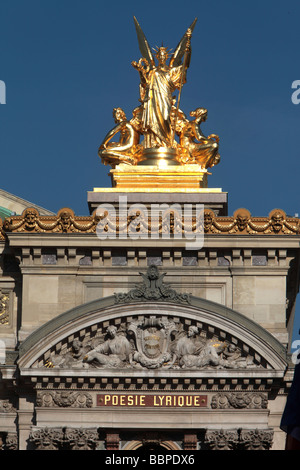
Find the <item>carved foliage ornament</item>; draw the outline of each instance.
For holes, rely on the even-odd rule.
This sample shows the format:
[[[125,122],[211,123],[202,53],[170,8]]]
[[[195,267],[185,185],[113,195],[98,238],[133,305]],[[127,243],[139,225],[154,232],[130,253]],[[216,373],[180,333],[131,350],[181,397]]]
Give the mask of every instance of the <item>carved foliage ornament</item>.
[[[88,408],[92,407],[93,402],[90,394],[86,392],[57,391],[47,391],[43,392],[39,390],[37,394],[37,399],[36,403],[38,407],[61,407],[84,408]]]
[[[37,430],[31,432],[29,440],[34,444],[37,450],[62,450],[66,449],[75,450],[94,450],[99,440],[99,435],[97,429],[93,428],[89,429],[75,428],[45,428]]]
[[[12,432],[14,433],[7,432],[9,433],[4,432],[0,432],[0,450],[9,451],[18,450],[18,437],[17,433]]]
[[[1,229],[2,222],[0,220],[0,234],[3,239],[6,232],[47,233],[95,233],[98,223],[101,232],[110,231],[119,234],[133,227],[135,218],[140,226],[151,227],[158,227],[158,233],[164,233],[166,221],[162,220],[151,223],[151,218],[139,211],[135,214],[128,215],[124,225],[123,216],[122,223],[117,214],[110,214],[108,209],[101,213],[95,211],[91,216],[82,217],[76,216],[70,208],[63,208],[55,216],[40,216],[36,208],[26,208],[21,215],[6,218]],[[300,220],[295,217],[288,217],[282,209],[273,209],[267,217],[252,217],[248,209],[237,209],[232,217],[217,217],[211,209],[205,209],[203,224],[205,234],[272,235],[291,235],[300,233]],[[173,213],[173,220],[168,212],[166,218],[168,225],[168,233],[187,230],[199,233],[199,223],[193,216],[187,228],[183,221],[176,218]]]
[[[101,440],[99,432],[96,428],[69,428],[45,428],[33,430],[30,435],[29,442],[33,444],[37,450],[95,450],[100,444]],[[228,429],[206,430],[203,445],[210,450],[269,450],[273,441],[274,430],[270,428],[268,429]],[[106,441],[106,448],[111,449],[118,450],[119,446],[119,438],[118,434],[107,434]],[[150,436],[150,440],[140,441],[144,443],[152,442],[157,443],[161,443],[161,439]],[[16,439],[13,441],[16,446]]]
[[[4,292],[0,291],[0,326],[3,325],[8,325],[9,323],[9,294]]]
[[[271,429],[263,429],[245,430],[241,429],[227,430],[220,429],[222,430],[207,430],[205,437],[205,444],[209,450],[269,450],[272,444],[274,431]]]
[[[0,413],[6,413],[15,412],[16,410],[15,406],[11,401],[10,399],[3,399],[1,400],[0,401]]]
[[[146,275],[140,272],[143,279],[143,282],[138,285],[127,293],[115,293],[115,299],[116,303],[125,303],[135,301],[145,301],[149,300],[156,301],[169,301],[179,303],[189,303],[189,294],[182,294],[177,292],[168,285],[163,282],[163,279],[166,273],[159,274],[157,266],[153,265],[148,268]]]
[[[230,408],[241,409],[267,409],[268,401],[267,394],[258,392],[252,393],[241,392],[237,393],[221,393],[217,394],[212,397],[211,406],[214,409],[226,409]]]

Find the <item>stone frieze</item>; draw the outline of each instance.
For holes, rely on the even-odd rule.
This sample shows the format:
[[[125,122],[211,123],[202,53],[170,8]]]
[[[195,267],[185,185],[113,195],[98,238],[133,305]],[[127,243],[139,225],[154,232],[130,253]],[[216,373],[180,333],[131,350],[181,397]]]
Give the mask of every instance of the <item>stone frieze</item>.
[[[267,366],[257,360],[257,356],[251,349],[240,344],[234,344],[227,340],[221,339],[215,335],[210,335],[208,328],[185,324],[184,320],[166,316],[143,316],[122,323],[118,326],[112,324],[105,328],[101,327],[92,339],[89,334],[84,338],[74,338],[70,344],[59,351],[48,351],[33,367],[72,369],[151,369],[160,370],[171,369],[175,370],[232,369],[255,369]]]
[[[26,208],[21,215],[6,218],[4,222],[0,221],[0,238],[5,239],[5,233],[13,232],[38,233],[96,233],[97,228],[102,232],[121,234],[128,233],[134,226],[136,231],[146,233],[155,225],[158,234],[168,233],[173,234],[182,232],[199,233],[199,220],[194,219],[193,216],[183,218],[176,210],[168,210],[162,213],[157,220],[151,220],[151,216],[140,210],[135,213],[130,213],[125,219],[114,212],[110,213],[109,208],[101,212],[95,211],[91,216],[76,216],[71,208],[64,208],[58,211],[57,215],[49,216],[40,215],[36,208]],[[287,216],[283,210],[279,209],[272,210],[267,217],[254,217],[247,209],[241,208],[234,212],[233,216],[222,217],[216,216],[212,210],[205,209],[203,215],[203,234],[253,235],[295,235],[300,233],[300,218]]]

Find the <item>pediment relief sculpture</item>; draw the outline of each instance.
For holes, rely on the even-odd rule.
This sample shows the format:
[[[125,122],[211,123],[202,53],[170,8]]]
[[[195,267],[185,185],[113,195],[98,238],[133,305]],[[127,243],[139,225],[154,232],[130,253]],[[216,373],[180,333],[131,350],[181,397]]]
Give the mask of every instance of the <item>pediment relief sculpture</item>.
[[[40,361],[37,361],[33,367],[59,368],[66,369],[132,369],[153,369],[158,370],[171,369],[175,370],[232,369],[252,369],[268,367],[267,363],[257,354],[247,346],[239,343],[235,344],[228,339],[223,340],[215,335],[209,335],[209,325],[203,325],[202,329],[196,325],[188,325],[183,318],[176,318],[166,315],[158,316],[131,317],[131,321],[124,320],[120,323],[99,328],[93,338],[89,333],[82,339],[74,338],[72,342],[57,352],[57,348],[47,352]]]

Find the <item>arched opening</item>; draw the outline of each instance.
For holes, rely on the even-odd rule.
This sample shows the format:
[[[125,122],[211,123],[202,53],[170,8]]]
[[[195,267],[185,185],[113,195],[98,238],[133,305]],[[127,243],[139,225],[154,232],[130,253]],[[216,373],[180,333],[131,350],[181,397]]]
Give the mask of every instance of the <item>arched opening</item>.
[[[161,453],[169,451],[175,451],[182,450],[180,446],[175,442],[170,440],[152,439],[144,439],[142,440],[133,440],[129,441],[123,446],[122,450],[134,450],[142,452],[149,452],[147,451],[155,452],[159,452]]]

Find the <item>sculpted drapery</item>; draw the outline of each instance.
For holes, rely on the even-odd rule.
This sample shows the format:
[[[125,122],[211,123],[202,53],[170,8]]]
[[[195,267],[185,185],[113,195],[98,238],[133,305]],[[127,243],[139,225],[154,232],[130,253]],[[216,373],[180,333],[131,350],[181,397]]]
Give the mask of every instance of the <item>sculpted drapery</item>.
[[[142,117],[143,129],[145,140],[145,148],[158,147],[162,146],[167,147],[172,147],[171,136],[172,131],[170,118],[173,99],[172,94],[176,88],[180,88],[182,70],[182,66],[174,67],[169,67],[165,65],[156,67],[148,72],[147,82],[143,107],[143,113]],[[160,55],[165,54],[161,48]]]
[[[156,66],[150,47],[136,19],[135,24],[137,32],[140,50],[143,58],[138,61],[131,64],[139,71],[141,83],[140,88],[141,100],[143,109],[142,122],[142,126],[144,137],[144,148],[162,147],[173,147],[171,114],[174,98],[172,94],[176,89],[180,89],[185,80],[186,71],[189,65],[191,52],[190,42],[192,31],[195,25],[196,19],[192,24],[178,45],[170,60],[169,65],[167,65],[167,60],[169,56],[167,48],[162,46],[157,49],[156,58],[159,64]]]

